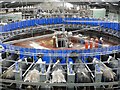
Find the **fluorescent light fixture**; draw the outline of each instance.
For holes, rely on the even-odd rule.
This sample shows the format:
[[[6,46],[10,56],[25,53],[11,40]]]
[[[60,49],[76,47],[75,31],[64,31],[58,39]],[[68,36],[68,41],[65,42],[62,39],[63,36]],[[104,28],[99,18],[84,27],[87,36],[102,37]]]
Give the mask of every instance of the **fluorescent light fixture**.
[[[107,6],[109,3],[106,2]]]
[[[100,4],[96,2],[95,4]]]
[[[3,3],[5,1],[0,1],[0,3]]]
[[[79,10],[80,9],[78,5],[77,10]]]
[[[70,8],[74,6],[70,3],[65,3],[65,6],[68,8]]]
[[[119,4],[113,3],[113,5],[117,5]]]
[[[10,3],[15,3],[17,1],[13,1]]]

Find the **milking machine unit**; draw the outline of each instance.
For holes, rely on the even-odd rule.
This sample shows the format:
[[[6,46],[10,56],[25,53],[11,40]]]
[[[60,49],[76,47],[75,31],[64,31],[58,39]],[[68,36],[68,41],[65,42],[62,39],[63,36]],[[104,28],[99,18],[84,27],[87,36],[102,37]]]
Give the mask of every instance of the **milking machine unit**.
[[[70,83],[74,83],[75,81],[75,74],[73,70],[73,62],[69,62],[67,65],[67,82]],[[68,86],[68,89],[70,90],[74,90],[74,86]]]
[[[16,82],[17,81],[21,81],[22,79],[22,62],[21,64],[22,60],[21,59],[15,62],[15,68],[14,73]],[[16,83],[16,88],[20,88],[22,86],[20,84]]]
[[[118,77],[119,82],[118,80],[118,85],[120,85],[120,58],[118,58],[118,71],[119,79]]]
[[[46,80],[46,69],[45,71],[46,67],[46,62],[44,60],[41,64],[41,68],[40,75],[40,82],[45,82]]]
[[[40,82],[45,82],[46,80],[46,62],[44,60],[41,64],[40,62],[40,71],[41,69],[40,74]],[[49,88],[47,86],[43,86],[42,84],[41,89],[41,90],[45,90]]]
[[[97,83],[101,82],[102,78],[102,73],[100,69],[99,64],[96,64],[95,67],[95,82]],[[101,90],[100,86],[98,85],[99,86],[95,86],[95,90]]]

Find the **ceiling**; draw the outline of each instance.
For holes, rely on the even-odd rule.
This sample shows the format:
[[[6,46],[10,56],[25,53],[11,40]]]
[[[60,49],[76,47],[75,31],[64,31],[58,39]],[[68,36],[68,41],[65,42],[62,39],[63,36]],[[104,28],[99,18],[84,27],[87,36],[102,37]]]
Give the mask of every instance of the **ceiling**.
[[[116,2],[120,1],[120,0],[34,0],[34,2],[49,2],[47,1],[51,2],[49,1],[53,2],[56,1],[54,2],[59,1],[73,2],[114,2],[112,1]],[[0,0],[0,1],[9,2],[13,1],[20,2],[33,2],[33,0]]]
[[[73,0],[65,0],[63,1],[69,2],[73,4],[80,5],[82,5],[80,4],[85,5],[85,4],[95,7],[93,6],[100,8],[104,8],[110,5],[117,7],[120,7],[120,0],[114,0],[114,3],[113,0],[76,0],[73,2]],[[60,2],[60,0],[58,1],[59,0],[34,0],[34,3],[33,0],[0,0],[1,4],[0,2],[0,7],[3,8],[7,7],[8,8],[12,8],[24,6],[28,6],[33,5],[44,2],[49,2],[47,1],[52,2]],[[106,5],[106,2],[110,2],[108,3]],[[61,0],[62,2],[63,0]],[[12,2],[14,3],[11,3]]]

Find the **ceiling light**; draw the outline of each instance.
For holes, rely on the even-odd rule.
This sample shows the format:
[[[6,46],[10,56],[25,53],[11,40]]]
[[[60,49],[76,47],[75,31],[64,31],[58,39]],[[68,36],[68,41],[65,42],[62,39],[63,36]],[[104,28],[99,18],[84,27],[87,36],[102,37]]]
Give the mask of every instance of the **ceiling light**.
[[[100,4],[96,2],[95,4]]]
[[[5,1],[0,1],[0,3],[3,3]]]
[[[17,1],[13,1],[10,3],[15,3]]]
[[[106,4],[110,4],[108,3],[106,2]]]
[[[113,3],[113,5],[117,5],[119,4]]]

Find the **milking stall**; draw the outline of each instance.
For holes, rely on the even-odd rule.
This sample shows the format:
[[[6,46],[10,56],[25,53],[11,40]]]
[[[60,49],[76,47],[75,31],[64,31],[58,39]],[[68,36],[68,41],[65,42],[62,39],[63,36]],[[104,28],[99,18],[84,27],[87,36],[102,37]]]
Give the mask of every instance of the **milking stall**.
[[[120,90],[120,0],[0,0],[0,90]]]

